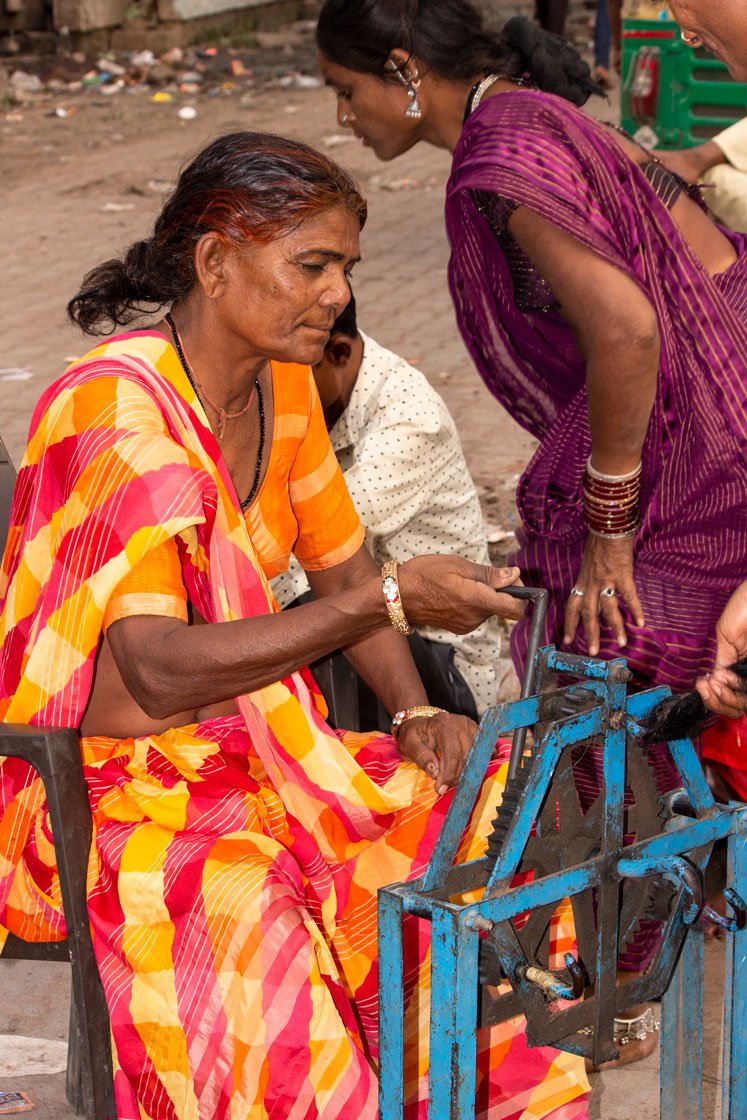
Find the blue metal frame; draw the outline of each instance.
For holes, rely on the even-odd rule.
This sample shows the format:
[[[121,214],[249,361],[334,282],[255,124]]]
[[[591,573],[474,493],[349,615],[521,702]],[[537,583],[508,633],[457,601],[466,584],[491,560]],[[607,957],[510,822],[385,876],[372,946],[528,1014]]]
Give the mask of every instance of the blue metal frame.
[[[702,933],[689,926],[698,911],[686,881],[689,868],[696,876],[705,869],[714,840],[729,838],[729,886],[747,898],[747,811],[743,806],[717,807],[690,740],[669,743],[689,805],[688,816],[675,816],[659,835],[627,845],[623,844],[626,733],[635,734],[639,722],[669,691],[661,688],[628,697],[626,662],[580,658],[548,647],[538,654],[538,693],[485,713],[425,873],[419,880],[394,885],[379,891],[380,1120],[401,1120],[403,1113],[404,1008],[402,926],[407,913],[432,922],[431,992],[439,995],[431,1004],[429,1120],[473,1120],[475,1095],[475,1036],[478,1020],[478,961],[480,934],[489,936],[527,1021],[528,1044],[548,1044],[601,1061],[613,1056],[612,1018],[655,992],[665,993],[663,1006],[661,1120],[701,1120],[702,1040]],[[599,911],[616,912],[622,880],[663,874],[676,887],[672,913],[665,927],[660,951],[648,975],[621,987],[615,981],[619,947],[617,922],[599,921],[593,991],[549,1016],[546,995],[525,973],[528,962],[509,921],[518,915],[562,902],[594,887]],[[516,887],[511,885],[563,751],[592,737],[604,743],[605,809],[599,855]],[[485,858],[455,865],[457,850],[478,795],[497,739],[531,727],[538,737],[529,774],[495,866],[489,869]],[[723,1120],[747,1120],[747,930],[729,933]],[[584,699],[588,709],[547,720],[547,691],[564,700]],[[556,689],[557,673],[570,674],[583,682]],[[455,896],[485,888],[479,901],[457,902]],[[557,977],[556,992],[568,982]]]

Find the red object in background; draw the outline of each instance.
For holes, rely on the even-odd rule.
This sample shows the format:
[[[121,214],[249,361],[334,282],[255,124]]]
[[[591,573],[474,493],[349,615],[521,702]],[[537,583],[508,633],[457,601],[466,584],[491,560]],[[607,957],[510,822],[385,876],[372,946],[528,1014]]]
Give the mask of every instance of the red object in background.
[[[644,46],[639,49],[633,57],[626,82],[626,90],[630,116],[641,124],[651,124],[657,119],[660,72],[660,55],[658,47]]]
[[[702,760],[712,763],[734,792],[734,798],[747,802],[747,716],[742,716],[737,719],[722,717],[702,734]]]

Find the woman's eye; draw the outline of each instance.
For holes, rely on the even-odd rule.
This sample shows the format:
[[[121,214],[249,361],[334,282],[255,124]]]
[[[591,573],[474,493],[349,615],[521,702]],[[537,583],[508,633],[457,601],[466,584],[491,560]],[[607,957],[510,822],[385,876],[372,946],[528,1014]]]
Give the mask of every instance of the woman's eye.
[[[325,265],[323,264],[316,264],[301,262],[301,267],[306,271],[317,274],[323,272]]]

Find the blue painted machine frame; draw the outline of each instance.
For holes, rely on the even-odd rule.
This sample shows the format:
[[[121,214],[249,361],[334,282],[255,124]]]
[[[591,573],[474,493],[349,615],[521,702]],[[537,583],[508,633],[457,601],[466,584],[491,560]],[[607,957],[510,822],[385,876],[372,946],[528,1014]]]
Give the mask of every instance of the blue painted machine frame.
[[[611,1037],[615,1014],[662,994],[661,1120],[702,1120],[703,935],[696,922],[700,910],[688,874],[702,875],[716,839],[728,840],[728,886],[737,902],[747,896],[747,807],[716,805],[690,739],[668,744],[682,779],[682,791],[660,835],[624,845],[626,737],[637,735],[639,723],[670,690],[660,688],[628,697],[626,662],[581,658],[546,647],[528,663],[539,681],[536,693],[492,709],[484,715],[424,876],[379,891],[380,1120],[402,1120],[404,1096],[403,917],[411,913],[432,922],[431,992],[438,992],[430,1017],[429,1120],[473,1120],[475,1112],[477,1023],[498,1022],[519,1011],[526,1015],[529,1045],[551,1045],[601,1061],[617,1055]],[[600,850],[591,858],[515,887],[511,884],[564,750],[591,739],[604,744],[604,806]],[[527,959],[509,921],[517,916],[592,890],[599,915],[595,954],[582,994],[565,976]],[[535,734],[535,744],[515,812],[494,866],[484,859],[455,866],[456,853],[498,739],[514,733],[513,770],[522,769],[527,728]],[[619,945],[617,914],[623,881],[651,877],[671,882],[673,897],[658,956],[647,976],[619,987],[615,982]],[[747,929],[734,927],[727,935],[722,1120],[747,1120]],[[505,1013],[480,1004],[479,962],[481,940],[490,940],[511,986]],[[454,897],[485,887],[480,901],[460,903]],[[528,965],[538,964],[546,984],[542,991]],[[577,682],[557,689],[558,673]],[[547,1006],[559,996],[573,996],[568,1004]],[[571,980],[576,962],[566,958]]]

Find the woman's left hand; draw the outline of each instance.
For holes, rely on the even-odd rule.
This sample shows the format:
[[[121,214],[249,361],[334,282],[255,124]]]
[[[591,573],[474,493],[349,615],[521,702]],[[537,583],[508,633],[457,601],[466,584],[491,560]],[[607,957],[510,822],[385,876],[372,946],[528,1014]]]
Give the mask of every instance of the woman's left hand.
[[[477,725],[468,717],[444,712],[430,717],[418,717],[408,720],[400,726],[397,738],[397,744],[400,755],[404,758],[413,761],[433,779],[436,792],[439,796],[443,794],[457,782],[477,730]]]
[[[580,622],[582,622],[590,656],[597,656],[600,643],[600,615],[613,632],[618,645],[622,648],[627,644],[627,636],[619,601],[624,600],[632,613],[636,626],[644,626],[644,615],[635,584],[633,560],[634,537],[612,538],[589,534],[586,542],[579,574],[566,606],[563,645],[569,645],[575,636]]]

